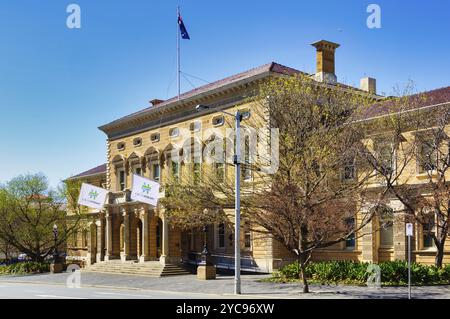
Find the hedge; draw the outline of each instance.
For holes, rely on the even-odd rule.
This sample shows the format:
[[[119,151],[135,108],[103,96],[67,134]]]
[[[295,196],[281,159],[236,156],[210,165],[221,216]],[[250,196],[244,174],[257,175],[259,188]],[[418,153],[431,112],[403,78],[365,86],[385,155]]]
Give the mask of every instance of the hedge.
[[[50,271],[50,267],[49,263],[29,262],[20,262],[14,264],[8,265],[4,265],[0,266],[0,275],[17,274],[24,274],[41,273],[48,272]]]
[[[309,264],[306,268],[306,276],[311,282],[325,284],[366,284],[369,273],[366,271],[370,263],[362,262],[362,263],[351,261],[328,261],[326,262],[314,262]],[[411,268],[411,280],[414,285],[437,284],[450,284],[450,264],[440,269],[434,266],[412,263]],[[379,264],[381,272],[381,283],[384,285],[403,285],[407,284],[408,278],[408,264],[404,261],[388,261]],[[282,268],[273,274],[273,280],[278,281],[293,281],[299,278],[299,267],[298,263],[293,263]]]

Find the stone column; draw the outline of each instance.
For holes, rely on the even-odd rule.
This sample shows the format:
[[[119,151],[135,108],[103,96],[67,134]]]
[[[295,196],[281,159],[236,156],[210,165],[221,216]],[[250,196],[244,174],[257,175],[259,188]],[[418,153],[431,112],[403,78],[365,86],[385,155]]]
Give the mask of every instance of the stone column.
[[[121,253],[121,261],[125,261],[130,259],[130,213],[125,209],[123,209],[122,213],[124,220],[124,242],[123,253]]]
[[[162,221],[162,253],[160,259],[161,264],[165,265],[165,264],[170,262],[169,259],[170,259],[169,252],[169,226],[167,218],[163,217],[165,216],[163,214]]]
[[[393,231],[394,257],[395,260],[407,260],[407,245],[406,226],[408,214],[405,210],[405,206],[401,202],[397,200],[392,200],[390,204],[394,211]],[[414,240],[412,240],[412,250],[414,250]]]
[[[393,231],[394,233],[394,260],[407,260],[408,256],[407,254],[408,248],[407,238],[406,233],[406,224],[408,221],[407,217],[407,213],[403,212],[395,212],[394,215]],[[415,248],[415,237],[412,237],[411,244],[411,248],[413,252]]]
[[[105,260],[107,261],[112,259],[113,257],[113,246],[112,227],[112,216],[111,212],[107,211],[105,219],[106,225],[106,251]]]
[[[105,231],[104,233],[105,228],[103,215],[101,213],[98,221],[96,221],[97,231],[97,247],[96,262],[99,262],[104,260],[104,237]]]
[[[142,254],[139,258],[140,262],[142,262],[150,260],[150,256],[149,237],[149,211],[144,208],[141,209],[140,217],[142,224],[141,244],[142,250]]]
[[[363,229],[362,232],[365,234],[362,238],[361,251],[362,249],[362,261],[367,262],[378,263],[378,243],[377,236],[378,232],[376,231],[378,222],[377,223],[377,218],[373,218],[373,220],[368,223]]]

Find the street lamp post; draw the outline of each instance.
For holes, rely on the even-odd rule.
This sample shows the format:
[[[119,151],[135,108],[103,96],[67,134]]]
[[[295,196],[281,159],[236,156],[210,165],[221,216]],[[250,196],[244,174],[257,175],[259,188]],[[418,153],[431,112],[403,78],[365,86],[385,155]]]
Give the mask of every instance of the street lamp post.
[[[223,113],[234,117],[235,121],[236,139],[235,148],[235,152],[233,160],[235,167],[235,238],[234,242],[235,254],[235,269],[234,286],[234,290],[235,294],[241,294],[241,282],[240,273],[241,271],[240,254],[240,190],[241,161],[240,130],[240,124],[242,120],[242,114],[238,111],[234,114],[222,110],[218,110]],[[197,105],[195,110],[199,111],[209,109],[209,106],[203,105]]]
[[[240,177],[241,173],[240,160],[241,156],[240,141],[240,124],[242,117],[239,111],[237,111],[235,117],[236,140],[235,147],[235,154],[233,159],[235,167],[235,248],[235,279],[234,277],[235,285],[235,294],[241,294],[241,285],[240,270],[241,266],[240,261]]]
[[[56,224],[53,226],[54,242],[54,247],[53,260],[54,264],[58,263],[58,253],[57,246],[58,228]]]
[[[61,273],[62,271],[63,266],[62,265],[59,261],[59,257],[57,244],[58,240],[58,228],[56,224],[53,227],[54,242],[53,255],[53,261],[50,265],[50,269],[51,273]]]
[[[204,241],[203,250],[201,254],[202,254],[202,262],[205,262],[203,263],[208,264],[209,260],[208,258],[210,253],[209,252],[207,245],[207,230],[208,232],[207,226],[203,226],[202,230],[204,234]]]

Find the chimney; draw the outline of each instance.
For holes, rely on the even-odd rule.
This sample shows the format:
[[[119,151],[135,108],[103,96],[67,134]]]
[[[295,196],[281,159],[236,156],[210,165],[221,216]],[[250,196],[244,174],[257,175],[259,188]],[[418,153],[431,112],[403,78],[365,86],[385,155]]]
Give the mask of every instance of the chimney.
[[[158,99],[154,99],[149,102],[153,105],[151,106],[155,106],[165,101],[163,100]]]
[[[371,94],[376,94],[376,79],[369,77],[365,77],[360,80],[360,89],[367,92]]]
[[[337,83],[337,78],[335,74],[335,51],[340,45],[336,43],[331,42],[324,40],[323,40],[310,44],[316,48],[316,73],[313,78],[317,81],[328,83]]]

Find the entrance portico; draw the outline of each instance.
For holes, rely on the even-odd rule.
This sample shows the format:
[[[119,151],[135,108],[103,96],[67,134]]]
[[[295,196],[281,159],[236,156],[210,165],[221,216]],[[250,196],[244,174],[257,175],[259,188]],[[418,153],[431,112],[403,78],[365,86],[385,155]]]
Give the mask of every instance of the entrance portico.
[[[168,221],[164,216],[164,211],[158,207],[152,207],[149,205],[130,201],[126,191],[118,193],[111,193],[110,199],[103,212],[97,212],[95,220],[90,228],[90,237],[88,250],[88,254],[96,257],[87,259],[88,264],[103,261],[120,260],[123,262],[133,261],[138,262],[155,261],[159,261],[163,264],[169,264],[179,263],[181,259],[180,248],[180,230],[170,226]]]

